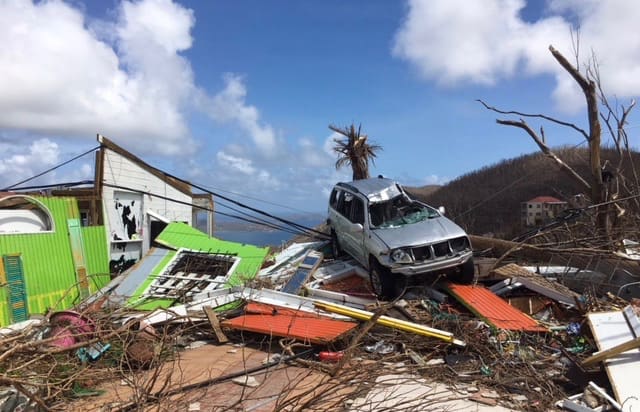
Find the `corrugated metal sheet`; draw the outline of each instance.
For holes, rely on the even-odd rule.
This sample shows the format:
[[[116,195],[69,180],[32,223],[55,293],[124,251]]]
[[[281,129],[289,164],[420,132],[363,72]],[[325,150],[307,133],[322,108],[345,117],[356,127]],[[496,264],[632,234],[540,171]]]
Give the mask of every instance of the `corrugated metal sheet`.
[[[293,316],[313,318],[327,318],[315,313],[294,309],[287,307],[257,302],[248,302],[245,308],[245,313],[252,314],[257,314],[272,315],[276,314]]]
[[[457,300],[463,304],[470,310],[488,323],[500,329],[533,332],[546,332],[547,329],[539,325],[537,321],[515,308],[483,286],[449,284],[447,288]]]
[[[66,309],[77,303],[78,293],[76,287],[76,274],[67,227],[67,219],[80,217],[75,198],[55,197],[34,197],[50,210],[53,220],[54,230],[50,232],[27,234],[8,234],[0,235],[0,255],[21,254],[30,314],[44,313],[49,309]],[[3,326],[10,322],[7,307],[7,299],[0,296],[0,321]],[[65,293],[69,289],[73,289],[71,293]],[[102,286],[98,284],[96,288]]]
[[[254,278],[260,269],[269,249],[267,246],[263,248],[239,243],[221,240],[210,236],[186,224],[178,222],[174,222],[169,224],[156,239],[156,242],[175,249],[184,248],[202,252],[226,254],[234,254],[241,258],[241,260],[234,273],[229,279],[229,285],[232,286],[240,285],[246,281]]]
[[[88,227],[82,227],[82,232],[87,269],[90,279],[90,288],[93,293],[105,285],[110,281],[109,254],[109,249],[106,234],[105,226],[90,226]]]
[[[253,303],[247,307],[247,314],[228,320],[222,321],[221,325],[225,327],[264,334],[271,336],[287,337],[314,344],[324,344],[334,341],[342,335],[356,327],[356,323],[336,320],[308,313],[293,310],[276,306]],[[250,309],[259,313],[257,314],[248,313]]]

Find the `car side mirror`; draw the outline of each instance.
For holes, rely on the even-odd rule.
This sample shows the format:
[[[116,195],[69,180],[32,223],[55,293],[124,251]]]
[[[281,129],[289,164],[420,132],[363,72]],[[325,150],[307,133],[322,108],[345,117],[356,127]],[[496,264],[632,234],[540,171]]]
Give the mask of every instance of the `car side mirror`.
[[[364,229],[363,225],[361,223],[357,223],[353,226],[355,227],[355,231],[360,232],[362,232]]]
[[[439,208],[438,206],[438,210],[441,215],[445,215],[445,208],[444,206],[440,206]]]

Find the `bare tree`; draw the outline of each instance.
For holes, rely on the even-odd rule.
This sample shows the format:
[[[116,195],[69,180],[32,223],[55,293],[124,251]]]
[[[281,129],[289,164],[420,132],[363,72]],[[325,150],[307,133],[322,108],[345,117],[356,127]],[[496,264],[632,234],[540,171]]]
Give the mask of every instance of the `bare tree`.
[[[357,180],[369,178],[369,159],[373,164],[377,152],[383,148],[376,144],[371,144],[367,142],[368,136],[361,134],[361,125],[356,129],[354,124],[350,124],[352,125],[341,128],[334,125],[328,125],[331,130],[343,136],[334,138],[335,145],[332,149],[339,155],[335,167],[338,169],[346,165],[351,165],[353,172],[353,180]]]
[[[543,153],[555,161],[559,167],[583,188],[590,195],[591,201],[596,209],[596,220],[598,229],[608,234],[611,228],[611,206],[610,201],[615,199],[615,195],[608,187],[611,179],[617,177],[618,170],[613,172],[605,170],[601,157],[602,132],[601,119],[605,122],[617,149],[621,152],[623,147],[629,148],[624,128],[629,113],[636,103],[632,101],[628,107],[621,106],[614,109],[608,102],[601,85],[596,57],[594,55],[581,73],[579,66],[571,63],[557,50],[553,46],[549,46],[550,53],[562,67],[577,83],[584,94],[587,107],[588,131],[574,124],[541,114],[535,114],[500,110],[479,100],[487,109],[501,114],[521,116],[519,120],[496,119],[499,124],[521,128],[531,137]],[[583,136],[589,146],[589,175],[584,177],[555,154],[547,144],[543,127],[538,133],[522,118],[537,118],[570,128]],[[604,112],[600,113],[599,101],[603,104]],[[578,58],[576,50],[576,63]]]

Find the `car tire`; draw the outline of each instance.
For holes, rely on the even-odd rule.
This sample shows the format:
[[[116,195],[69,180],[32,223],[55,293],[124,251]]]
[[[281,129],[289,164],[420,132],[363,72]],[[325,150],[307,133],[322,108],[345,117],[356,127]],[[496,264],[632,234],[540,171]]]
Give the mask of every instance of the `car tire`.
[[[332,229],[331,234],[331,249],[334,259],[336,259],[342,256],[343,255],[343,251],[340,246],[336,233]]]
[[[402,275],[393,276],[389,269],[383,266],[375,259],[371,258],[369,271],[371,287],[373,291],[380,300],[393,300],[400,296],[403,293],[406,286],[406,277]]]
[[[464,284],[471,284],[475,279],[475,268],[473,258],[471,258],[458,267],[456,273],[452,276],[452,280],[457,283]]]

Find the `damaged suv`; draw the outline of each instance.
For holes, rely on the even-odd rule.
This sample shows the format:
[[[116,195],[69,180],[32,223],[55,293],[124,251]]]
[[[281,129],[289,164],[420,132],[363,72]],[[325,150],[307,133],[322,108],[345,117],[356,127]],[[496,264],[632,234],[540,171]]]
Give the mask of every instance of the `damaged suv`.
[[[398,296],[406,286],[408,276],[427,273],[446,274],[455,281],[462,283],[471,283],[474,278],[473,254],[469,238],[463,229],[443,215],[443,209],[439,210],[411,198],[397,182],[379,177],[337,184],[333,189],[330,196],[327,222],[331,230],[333,256],[339,256],[343,250],[368,269],[373,290],[381,299],[392,299]]]

